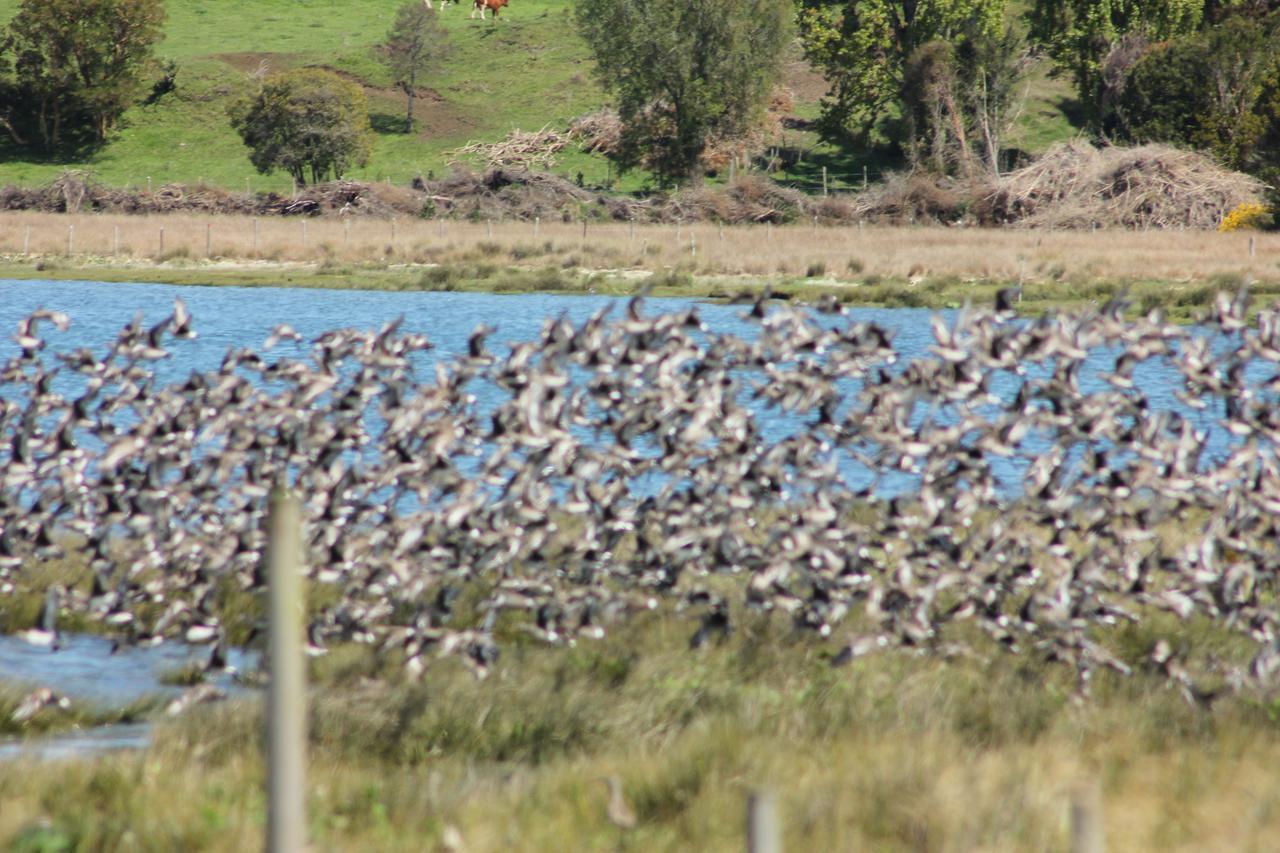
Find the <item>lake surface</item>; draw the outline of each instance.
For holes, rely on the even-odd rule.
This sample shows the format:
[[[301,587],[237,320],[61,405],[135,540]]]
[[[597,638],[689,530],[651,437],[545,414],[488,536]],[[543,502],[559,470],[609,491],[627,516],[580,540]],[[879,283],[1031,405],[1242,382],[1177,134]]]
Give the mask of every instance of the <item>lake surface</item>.
[[[537,339],[546,320],[563,315],[578,325],[604,307],[613,306],[612,318],[623,316],[627,298],[585,295],[401,292],[224,286],[208,287],[78,281],[0,280],[0,360],[17,351],[10,334],[21,319],[40,307],[66,312],[73,320],[69,332],[61,333],[44,324],[46,364],[53,364],[51,353],[85,347],[101,354],[128,321],[140,313],[146,326],[161,322],[172,312],[175,298],[181,298],[190,310],[197,339],[165,342],[173,356],[151,364],[160,383],[184,381],[191,371],[215,371],[229,350],[247,348],[259,352],[275,325],[287,322],[303,336],[303,343],[284,341],[269,356],[301,357],[310,352],[310,340],[337,328],[376,329],[403,316],[402,332],[424,333],[435,346],[423,359],[449,359],[466,353],[469,335],[481,323],[496,327],[487,344],[496,355],[506,355],[506,344]],[[874,322],[892,333],[898,371],[917,358],[933,358],[928,349],[935,343],[928,309],[853,308],[846,318],[817,315],[818,322],[827,327],[853,322]],[[1174,397],[1182,380],[1169,365],[1153,360],[1139,364],[1133,377],[1153,410],[1175,409],[1210,435],[1206,463],[1222,455],[1233,441],[1217,424],[1218,410],[1190,411]],[[747,307],[673,298],[645,298],[645,314],[675,313],[696,304],[709,331],[753,338],[757,327],[743,318]],[[915,482],[911,477],[871,473],[851,463],[842,466],[842,476],[852,489],[874,484],[885,496],[911,488]],[[1113,369],[1118,350],[1100,347],[1092,351],[1080,374],[1080,388],[1086,393],[1108,388],[1101,377]],[[756,406],[761,435],[771,443],[784,439],[809,419]],[[1005,494],[1020,492],[1025,461],[997,459],[992,467]],[[1021,379],[1005,372],[994,375],[990,391],[1007,400],[1013,399]],[[482,409],[502,396],[495,386],[476,386]],[[844,386],[851,398],[861,384],[852,379]],[[1046,375],[1049,368],[1033,366],[1027,376]],[[1258,380],[1266,376],[1266,365],[1256,365]],[[950,323],[957,311],[937,312]]]
[[[6,684],[32,688],[44,685],[72,698],[74,704],[110,710],[122,707],[148,697],[174,698],[186,688],[161,684],[162,677],[209,658],[210,649],[174,641],[151,647],[122,647],[114,652],[111,639],[86,634],[62,634],[60,650],[34,646],[13,635],[0,636],[0,678]],[[21,758],[59,759],[126,748],[144,748],[150,741],[150,724],[143,722],[95,727],[22,740],[0,738],[0,761]],[[258,666],[257,654],[234,649],[228,652],[228,663],[238,672],[250,671]],[[219,674],[210,681],[229,692],[241,692],[229,674]]]
[[[496,355],[506,355],[506,344],[537,339],[546,320],[562,315],[578,325],[605,306],[614,305],[613,317],[622,316],[627,300],[600,296],[315,290],[295,288],[201,287],[80,281],[0,280],[0,362],[17,351],[11,335],[21,319],[40,307],[66,312],[73,322],[65,334],[44,325],[45,365],[55,365],[51,353],[85,347],[101,354],[137,312],[147,326],[168,318],[176,298],[182,298],[193,316],[197,339],[166,342],[174,356],[153,365],[160,383],[183,381],[191,371],[215,371],[229,350],[247,347],[259,352],[275,324],[287,322],[304,336],[304,344],[282,343],[271,355],[301,356],[310,351],[310,340],[337,328],[375,329],[403,316],[402,332],[424,333],[436,346],[426,359],[447,359],[466,353],[470,332],[481,323],[497,327],[488,344]],[[67,649],[57,653],[31,647],[12,637],[0,637],[0,680],[50,686],[83,702],[119,707],[145,695],[176,690],[159,686],[158,678],[200,652],[175,644],[111,654],[109,640],[75,636]],[[900,370],[913,359],[932,357],[928,348],[934,343],[929,310],[852,308],[847,318],[820,317],[824,325],[871,321],[892,332]],[[59,756],[146,745],[149,730],[144,724],[73,733],[25,744],[0,744],[0,759],[18,754]],[[1153,362],[1140,365],[1134,377],[1153,408],[1177,409],[1211,435],[1208,457],[1221,456],[1234,440],[1216,425],[1217,411],[1191,412],[1175,399],[1180,379],[1170,366]],[[743,319],[744,306],[702,303],[698,308],[710,331],[754,337],[756,327]],[[1103,389],[1102,375],[1113,368],[1117,351],[1099,348],[1091,354],[1080,376],[1082,391]],[[756,408],[762,435],[769,441],[781,440],[795,430],[800,416]],[[1011,459],[992,466],[1010,493],[1019,489],[1027,459]],[[646,314],[681,311],[695,303],[692,299],[650,298],[644,302]],[[910,489],[914,481],[908,475],[892,475],[875,480],[882,493]],[[1020,380],[1002,374],[994,378],[991,391],[1010,400]],[[850,487],[865,485],[869,472],[852,468],[841,472]],[[847,387],[851,396],[859,385],[851,379]]]

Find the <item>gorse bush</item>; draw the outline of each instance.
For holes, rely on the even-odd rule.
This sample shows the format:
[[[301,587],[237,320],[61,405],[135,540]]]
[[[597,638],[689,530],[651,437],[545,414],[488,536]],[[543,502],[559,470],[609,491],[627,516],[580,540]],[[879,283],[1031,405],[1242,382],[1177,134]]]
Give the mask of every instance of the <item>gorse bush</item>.
[[[1221,232],[1230,232],[1245,229],[1258,229],[1270,226],[1273,221],[1272,213],[1268,207],[1258,203],[1243,203],[1232,210],[1224,217],[1218,229]]]

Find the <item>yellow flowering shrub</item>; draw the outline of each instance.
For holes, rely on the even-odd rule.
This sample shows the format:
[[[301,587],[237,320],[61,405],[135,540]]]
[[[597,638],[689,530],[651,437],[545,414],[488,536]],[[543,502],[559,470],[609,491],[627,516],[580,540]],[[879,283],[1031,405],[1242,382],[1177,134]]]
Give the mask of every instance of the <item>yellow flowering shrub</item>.
[[[1245,229],[1259,229],[1265,227],[1271,223],[1271,213],[1270,209],[1259,203],[1246,202],[1238,205],[1227,214],[1220,223],[1218,230],[1222,232],[1230,232]]]

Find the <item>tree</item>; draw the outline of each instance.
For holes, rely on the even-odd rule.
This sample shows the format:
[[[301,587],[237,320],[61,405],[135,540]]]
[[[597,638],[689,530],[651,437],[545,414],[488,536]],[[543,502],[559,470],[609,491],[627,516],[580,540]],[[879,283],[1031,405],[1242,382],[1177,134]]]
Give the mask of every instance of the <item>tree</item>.
[[[445,31],[438,20],[436,11],[419,0],[414,0],[400,7],[384,44],[380,46],[381,56],[393,76],[396,86],[404,92],[407,98],[406,121],[406,133],[413,132],[413,105],[418,79],[433,71],[450,53]]]
[[[1071,75],[1087,118],[1096,129],[1101,125],[1105,91],[1103,65],[1109,54],[1127,35],[1138,35],[1149,41],[1163,41],[1194,32],[1200,25],[1206,12],[1206,0],[1035,0],[1030,12],[1031,38],[1044,47],[1059,69]]]
[[[970,176],[980,162],[990,174],[999,176],[1001,141],[1018,116],[1025,93],[1022,85],[1032,63],[1023,38],[1012,29],[999,36],[979,34],[960,39],[958,48],[954,43],[936,40],[917,48],[906,61],[901,92],[901,106],[905,128],[906,153],[913,163],[943,174],[955,168]]]
[[[24,0],[5,31],[4,46],[12,54],[16,93],[23,107],[21,117],[33,126],[45,150],[59,148],[71,136],[86,134],[100,144],[137,93],[142,70],[150,63],[152,45],[160,38],[165,13],[161,0]]]
[[[1255,171],[1274,167],[1277,155],[1269,144],[1263,144],[1264,137],[1273,136],[1276,119],[1272,98],[1280,83],[1280,15],[1261,20],[1237,14],[1201,32],[1149,47],[1124,76],[1103,125],[1117,138],[1137,142],[1161,141],[1208,151],[1227,167]]]
[[[968,38],[981,36],[996,37],[1003,34],[1006,0],[936,0],[928,3],[909,0],[800,0],[798,19],[803,47],[809,60],[822,71],[831,88],[822,105],[820,128],[825,138],[836,140],[852,135],[866,140],[877,121],[899,105],[908,58],[918,49],[933,41],[945,42],[957,48]]]
[[[259,92],[233,103],[228,111],[232,124],[251,151],[250,160],[260,172],[266,174],[277,168],[285,170],[300,184],[324,181],[329,175],[338,180],[351,165],[364,165],[372,145],[372,133],[369,122],[367,102],[361,87],[330,72],[312,67],[274,74],[265,80]]]
[[[597,75],[604,89],[617,95],[623,137],[614,158],[623,169],[645,163],[665,180],[696,180],[701,174],[700,158],[712,136],[728,136],[743,131],[761,114],[766,98],[778,77],[788,32],[786,6],[766,0],[579,0],[575,14],[578,28],[595,57]]]

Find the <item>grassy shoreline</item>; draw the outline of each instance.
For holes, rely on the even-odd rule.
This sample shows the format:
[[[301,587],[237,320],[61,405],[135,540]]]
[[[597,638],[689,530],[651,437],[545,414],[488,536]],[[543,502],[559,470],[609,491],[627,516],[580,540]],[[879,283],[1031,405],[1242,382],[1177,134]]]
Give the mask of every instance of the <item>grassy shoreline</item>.
[[[450,662],[432,668],[421,683],[362,679],[388,664],[368,647],[339,647],[313,664],[308,821],[316,849],[456,849],[459,836],[468,850],[637,849],[741,850],[745,796],[760,787],[775,792],[787,849],[965,850],[978,849],[1065,850],[1071,791],[1081,784],[1100,786],[1109,850],[1263,849],[1280,828],[1280,785],[1271,769],[1280,756],[1275,704],[1229,696],[1208,707],[1191,707],[1155,673],[1099,677],[1089,701],[1077,702],[1070,674],[1048,664],[997,652],[989,659],[930,660],[907,652],[885,652],[833,669],[824,650],[793,636],[780,618],[750,618],[724,643],[689,652],[690,620],[659,616],[567,650],[517,643],[483,683]],[[150,749],[73,762],[22,762],[0,768],[0,841],[13,849],[240,849],[259,845],[265,820],[260,702],[249,700],[211,706],[159,724]],[[607,821],[605,777],[616,774],[639,821],[633,830],[621,830]],[[1120,638],[1138,654],[1145,638]]]
[[[990,303],[996,290],[1016,283],[1023,286],[1022,312],[1028,314],[1100,303],[1124,291],[1137,312],[1162,307],[1173,320],[1188,321],[1221,290],[1234,291],[1247,280],[1256,296],[1280,295],[1280,234],[1176,232],[1048,232],[930,228],[770,226],[629,226],[625,224],[503,223],[226,217],[0,213],[0,277],[170,283],[183,285],[311,287],[333,289],[586,293],[624,296],[643,291],[656,295],[719,299],[771,288],[779,297],[810,301],[829,295],[853,306],[936,308]]]

